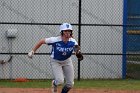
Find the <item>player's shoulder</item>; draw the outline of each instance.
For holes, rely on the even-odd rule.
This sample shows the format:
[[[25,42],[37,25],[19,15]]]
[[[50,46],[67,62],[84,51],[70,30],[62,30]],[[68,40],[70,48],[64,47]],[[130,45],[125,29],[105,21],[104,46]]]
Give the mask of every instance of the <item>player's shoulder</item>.
[[[77,41],[73,38],[68,39],[71,41]]]
[[[69,39],[69,41],[75,43],[73,44],[78,45],[77,41],[76,41],[73,37]]]
[[[52,37],[50,38],[56,41],[60,41],[61,40],[61,36],[55,36],[57,37]]]
[[[50,37],[45,39],[47,39],[53,41],[51,42],[56,42],[61,41],[61,37],[59,36],[55,36],[57,37]]]

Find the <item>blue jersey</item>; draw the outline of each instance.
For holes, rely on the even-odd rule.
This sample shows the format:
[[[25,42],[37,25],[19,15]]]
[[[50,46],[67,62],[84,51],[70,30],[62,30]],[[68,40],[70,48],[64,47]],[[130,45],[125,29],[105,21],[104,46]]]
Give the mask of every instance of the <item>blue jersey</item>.
[[[73,50],[74,50],[74,46],[77,45],[78,45],[78,44],[75,39],[71,38],[70,37],[67,43],[65,43],[63,42],[61,36],[57,36],[59,37],[55,37],[45,38],[45,40],[46,44],[51,45],[52,45],[51,57],[54,59],[61,61],[68,59],[72,54]]]

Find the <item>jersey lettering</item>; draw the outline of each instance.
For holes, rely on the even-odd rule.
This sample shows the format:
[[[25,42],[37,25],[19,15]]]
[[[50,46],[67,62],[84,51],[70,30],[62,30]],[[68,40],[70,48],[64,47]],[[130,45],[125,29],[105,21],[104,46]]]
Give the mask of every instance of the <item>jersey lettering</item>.
[[[60,47],[56,47],[56,51],[57,50],[61,52],[68,52],[73,50],[73,47],[67,48]]]

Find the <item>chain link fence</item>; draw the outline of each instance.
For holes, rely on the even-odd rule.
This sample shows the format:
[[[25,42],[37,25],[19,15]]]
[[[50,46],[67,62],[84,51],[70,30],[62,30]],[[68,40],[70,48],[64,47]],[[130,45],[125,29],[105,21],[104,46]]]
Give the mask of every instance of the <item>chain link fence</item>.
[[[134,32],[131,33],[130,29],[124,30],[124,27],[129,28],[129,25],[123,24],[123,9],[124,9],[122,0],[76,0],[40,0],[20,0],[22,1],[14,0],[0,0],[0,45],[0,79],[14,79],[20,77],[25,77],[31,79],[53,79],[50,63],[50,52],[51,48],[45,45],[40,48],[32,59],[27,58],[27,54],[32,48],[36,42],[42,38],[48,37],[55,36],[59,35],[59,25],[64,22],[72,23],[73,27],[74,38],[77,40],[80,45],[84,56],[84,60],[79,63],[76,58],[73,54],[72,56],[75,73],[75,78],[88,79],[116,79],[124,77],[127,78],[139,78],[139,47],[135,45],[135,41],[139,44],[139,35],[135,35],[131,36]],[[130,27],[136,29],[133,25]],[[129,42],[134,43],[133,46]]]

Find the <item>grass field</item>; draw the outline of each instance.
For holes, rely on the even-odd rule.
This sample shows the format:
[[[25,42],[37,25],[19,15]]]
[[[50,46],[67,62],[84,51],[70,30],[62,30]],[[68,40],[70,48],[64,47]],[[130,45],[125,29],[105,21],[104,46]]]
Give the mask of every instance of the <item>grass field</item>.
[[[125,80],[81,80],[79,81],[75,80],[75,84],[74,87],[77,88],[97,88],[106,89],[121,90],[119,89],[124,90],[140,90],[140,80],[137,80],[127,79]],[[28,82],[15,82],[8,80],[0,80],[0,87],[16,88],[50,88],[51,84],[51,80],[32,80]]]

